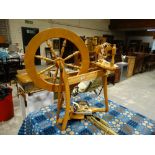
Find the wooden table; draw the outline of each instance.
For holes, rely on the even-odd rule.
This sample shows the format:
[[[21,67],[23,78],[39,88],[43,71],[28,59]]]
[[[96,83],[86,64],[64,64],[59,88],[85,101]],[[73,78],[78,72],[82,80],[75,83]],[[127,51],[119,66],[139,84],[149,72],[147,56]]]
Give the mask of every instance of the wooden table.
[[[18,70],[18,74],[16,75],[18,84],[18,90],[17,90],[19,95],[20,105],[22,113],[23,118],[24,120],[26,116],[26,112],[27,100],[26,98],[30,95],[32,95],[32,94],[40,91],[44,91],[44,90],[35,86],[31,79],[28,75],[25,70]],[[50,77],[46,75],[42,74],[44,75],[41,75],[43,79],[48,80],[50,80]]]

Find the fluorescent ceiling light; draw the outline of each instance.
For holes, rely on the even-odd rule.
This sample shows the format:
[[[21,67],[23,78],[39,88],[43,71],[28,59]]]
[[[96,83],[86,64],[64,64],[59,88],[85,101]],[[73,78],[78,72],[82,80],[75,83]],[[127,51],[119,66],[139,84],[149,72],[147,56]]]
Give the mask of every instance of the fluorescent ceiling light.
[[[155,31],[155,29],[147,29],[147,31]]]

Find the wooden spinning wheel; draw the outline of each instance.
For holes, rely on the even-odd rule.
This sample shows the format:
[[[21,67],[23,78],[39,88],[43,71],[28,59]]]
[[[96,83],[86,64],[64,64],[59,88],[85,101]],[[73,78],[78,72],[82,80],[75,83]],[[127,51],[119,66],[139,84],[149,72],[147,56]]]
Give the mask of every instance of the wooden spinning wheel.
[[[108,111],[107,85],[107,70],[115,70],[114,61],[114,57],[116,50],[116,46],[107,46],[107,51],[112,49],[112,60],[110,64],[106,64],[102,61],[90,63],[95,65],[97,67],[91,70],[89,67],[90,62],[89,57],[89,53],[87,48],[81,38],[74,33],[68,30],[60,28],[52,28],[54,29],[49,29],[41,32],[36,35],[29,43],[26,50],[25,59],[26,70],[36,86],[49,91],[58,92],[57,116],[57,124],[62,124],[61,130],[65,130],[67,125],[68,120],[73,119],[84,119],[84,114],[75,114],[73,108],[70,104],[70,85],[73,85],[83,81],[94,79],[102,76],[103,85],[104,89],[105,108],[101,108],[89,107],[94,112],[104,112]],[[50,49],[51,54],[52,58],[48,58],[44,56],[36,55],[36,51],[44,42]],[[59,54],[58,56],[53,47],[51,40],[54,38],[64,38],[63,44]],[[64,58],[63,57],[67,40],[71,42],[76,46],[78,50],[69,55]],[[38,72],[34,63],[35,58],[52,63],[44,69]],[[75,65],[76,63],[72,64],[68,64],[67,60],[72,58],[80,55],[80,61],[79,65]],[[46,74],[55,68],[54,76],[49,77],[50,81],[46,81],[42,76],[42,74]],[[65,100],[65,113],[63,118],[60,118],[59,116],[61,108],[62,108],[63,100]],[[66,67],[70,67],[76,70],[73,75],[66,70]],[[100,48],[99,46],[97,53]],[[64,96],[62,95],[64,91]],[[58,83],[57,81],[58,78]]]

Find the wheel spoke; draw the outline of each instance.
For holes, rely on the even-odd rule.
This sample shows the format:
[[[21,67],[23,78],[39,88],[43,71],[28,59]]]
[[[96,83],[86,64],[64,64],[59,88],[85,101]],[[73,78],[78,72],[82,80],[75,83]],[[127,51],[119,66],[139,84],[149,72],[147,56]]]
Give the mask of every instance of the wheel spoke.
[[[65,49],[66,43],[68,41],[64,40],[63,43],[61,50],[61,57],[62,57]]]
[[[50,66],[43,70],[38,73],[38,74],[42,74],[54,67],[56,65],[51,65],[53,66]]]
[[[50,40],[50,44],[49,41],[46,41],[46,43],[50,49],[51,53],[55,59],[57,57],[55,52],[53,48],[53,44]]]
[[[80,69],[80,67],[76,65],[70,64],[65,64],[65,66],[71,67],[76,69]]]
[[[64,60],[65,62],[67,60],[80,53],[81,52],[77,51],[76,52],[66,57]]]
[[[55,84],[57,77],[58,72],[58,68],[57,67],[54,75],[53,78],[53,83]]]
[[[44,57],[39,55],[35,55],[35,58],[41,59],[47,61],[51,62],[55,62],[55,61],[49,58]]]

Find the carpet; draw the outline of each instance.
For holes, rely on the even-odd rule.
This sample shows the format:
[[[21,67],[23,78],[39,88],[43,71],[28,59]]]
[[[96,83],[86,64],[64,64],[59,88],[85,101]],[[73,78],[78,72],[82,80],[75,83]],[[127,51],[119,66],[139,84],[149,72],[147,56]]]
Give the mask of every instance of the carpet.
[[[73,120],[69,121],[67,126],[66,131],[61,131],[57,128],[56,123],[56,114],[57,108],[56,104],[54,104],[43,108],[38,111],[30,113],[23,122],[22,125],[19,130],[18,134],[21,135],[104,135],[105,133],[92,124],[87,120]],[[110,100],[109,101],[109,112],[105,113],[97,112],[96,115],[101,118],[108,122],[108,123],[115,132],[120,135],[155,135],[155,121],[152,120],[140,114],[126,108]],[[86,101],[88,102],[90,106],[100,107],[104,107],[103,103],[104,99],[103,97],[97,96],[94,93],[90,92],[86,92],[88,93],[83,93],[79,94],[75,97],[71,97],[71,103],[74,101]],[[62,109],[61,114],[63,115],[64,111]]]

